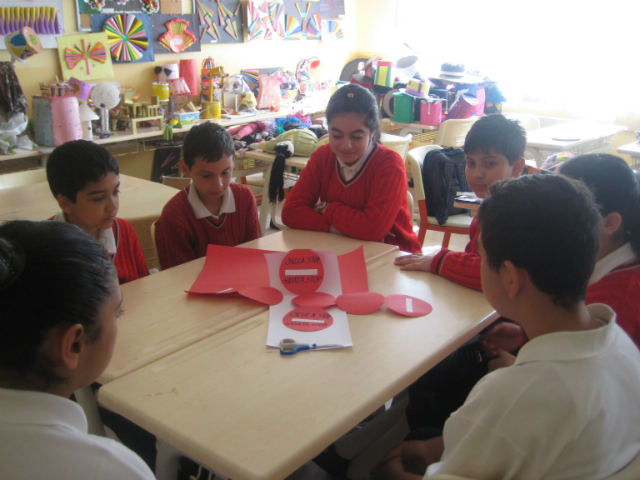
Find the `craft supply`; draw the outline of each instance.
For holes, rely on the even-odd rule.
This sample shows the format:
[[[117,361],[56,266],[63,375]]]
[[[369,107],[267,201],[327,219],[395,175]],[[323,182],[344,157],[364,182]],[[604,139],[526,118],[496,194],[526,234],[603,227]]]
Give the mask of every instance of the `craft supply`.
[[[300,23],[296,17],[292,15],[286,14],[285,13],[284,20],[285,34],[286,38],[302,38],[302,29]]]
[[[339,39],[345,38],[339,22],[332,20],[326,21],[328,20],[323,20],[324,27],[329,37]]]
[[[190,94],[195,95],[198,93],[198,74],[197,61],[193,59],[181,59],[180,62],[180,76],[185,82],[188,87]]]
[[[395,78],[394,73],[394,63],[389,61],[378,61],[378,66],[375,77],[374,85],[387,88],[393,88],[393,82]]]
[[[292,339],[283,339],[280,343],[280,355],[294,355],[300,351],[311,350],[323,350],[340,348],[344,348],[344,345],[334,344],[327,344],[323,345],[298,343]]]
[[[110,17],[104,24],[104,30],[107,35],[110,50],[112,58],[117,61],[130,62],[141,59],[149,44],[149,40],[143,24],[135,15],[124,13]]]
[[[5,44],[12,57],[17,61],[24,62],[29,58],[40,52],[42,49],[42,44],[36,32],[30,26],[22,26],[19,30],[5,34]]]

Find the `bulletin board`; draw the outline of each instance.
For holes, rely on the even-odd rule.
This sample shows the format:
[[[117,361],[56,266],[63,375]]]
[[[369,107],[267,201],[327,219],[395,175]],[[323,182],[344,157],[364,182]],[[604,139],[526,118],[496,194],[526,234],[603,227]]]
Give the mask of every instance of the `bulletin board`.
[[[112,35],[109,47],[113,63],[134,63],[151,62],[155,60],[154,53],[154,45],[152,39],[152,29],[151,16],[147,14],[124,14],[129,18],[133,17],[141,22],[144,29],[143,31],[133,32],[137,25],[121,25],[122,22],[113,22],[112,18],[119,16],[120,14],[112,15],[100,14],[98,15],[91,15],[91,30],[95,33],[99,33],[105,31],[105,23],[116,24],[115,33],[122,36],[122,40],[118,41]],[[137,37],[126,38],[133,34]],[[114,28],[110,31],[114,32]]]
[[[244,35],[240,0],[194,0],[197,13],[200,24],[200,42],[205,44],[210,43],[244,43]]]
[[[322,20],[319,1],[295,0],[247,0],[247,14],[248,36],[249,41],[256,40],[271,40],[275,39],[292,40],[320,40]]]
[[[6,49],[4,38],[5,34],[15,31],[24,26],[28,26],[34,29],[38,35],[44,48],[57,48],[56,38],[64,33],[64,26],[62,0],[2,0],[0,10],[0,49]]]

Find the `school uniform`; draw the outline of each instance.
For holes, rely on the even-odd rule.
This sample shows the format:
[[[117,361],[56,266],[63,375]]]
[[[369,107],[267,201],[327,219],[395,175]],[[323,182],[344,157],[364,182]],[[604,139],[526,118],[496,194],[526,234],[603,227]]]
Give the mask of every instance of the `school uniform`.
[[[440,462],[430,466],[425,475],[448,474],[490,480],[498,478],[516,478],[520,480],[593,480],[604,479],[625,467],[640,451],[640,422],[635,421],[640,394],[640,351],[615,322],[615,313],[607,305],[595,304],[588,307],[590,314],[604,323],[600,328],[586,331],[549,333],[533,339],[521,348],[514,366],[498,370],[486,376],[474,387],[464,405],[451,416],[444,426],[445,451]]]
[[[282,221],[291,228],[339,233],[351,237],[369,241],[379,241],[398,246],[401,250],[420,253],[421,247],[413,230],[411,215],[408,208],[406,175],[403,159],[394,151],[372,142],[363,156],[352,167],[339,160],[328,145],[322,146],[315,151],[286,201],[282,213]],[[328,204],[321,213],[313,209],[319,199]]]
[[[232,182],[223,194],[221,208],[218,215],[212,215],[199,198],[196,188],[192,185],[181,191],[167,203],[155,225],[155,238],[160,264],[165,269],[188,262],[206,255],[207,245],[212,244],[228,246],[235,246],[261,237],[261,229],[259,223],[255,198],[252,191],[248,187]]]
[[[478,250],[478,241],[480,234],[480,230],[477,224],[477,216],[471,221],[469,233],[470,239],[467,245],[464,252],[455,252],[445,248],[441,249],[432,260],[431,267],[431,272],[441,276],[461,285],[481,291],[482,291],[480,272],[481,260]]]
[[[123,219],[116,217],[111,228],[99,231],[99,241],[105,250],[111,257],[117,270],[119,283],[123,284],[149,275],[149,273],[144,255],[135,229],[131,223]],[[61,212],[49,219],[51,220],[67,222],[65,212]]]
[[[0,388],[0,474],[2,479],[57,480],[155,480],[154,475],[145,463],[134,453],[116,441],[88,434],[87,420],[81,407],[72,401],[56,395],[40,392],[5,389]]]

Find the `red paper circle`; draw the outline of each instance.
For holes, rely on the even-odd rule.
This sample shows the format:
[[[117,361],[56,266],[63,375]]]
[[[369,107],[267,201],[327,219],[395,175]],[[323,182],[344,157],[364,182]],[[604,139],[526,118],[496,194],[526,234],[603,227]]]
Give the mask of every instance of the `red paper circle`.
[[[283,301],[283,294],[277,289],[270,287],[249,287],[238,290],[239,294],[264,304],[271,305],[276,305]]]
[[[321,292],[315,292],[310,294],[302,295],[295,297],[292,301],[294,304],[302,307],[323,308],[334,306],[336,303],[336,298],[329,294]]]
[[[310,249],[297,249],[289,252],[282,261],[280,268],[280,278],[283,285],[286,289],[298,295],[303,295],[315,292],[321,286],[324,276],[324,268],[319,255]]]
[[[311,332],[325,329],[329,327],[333,324],[333,318],[329,313],[322,309],[318,308],[298,307],[284,316],[283,322],[286,327],[299,331]]]
[[[384,303],[385,299],[383,295],[373,292],[360,292],[358,293],[344,294],[337,297],[337,306],[341,309],[350,314],[363,315],[372,313],[379,309]]]
[[[394,295],[390,295],[386,297],[385,302],[388,307],[395,312],[402,315],[412,317],[419,317],[427,315],[432,312],[433,308],[429,303],[417,298],[405,295],[396,294]]]

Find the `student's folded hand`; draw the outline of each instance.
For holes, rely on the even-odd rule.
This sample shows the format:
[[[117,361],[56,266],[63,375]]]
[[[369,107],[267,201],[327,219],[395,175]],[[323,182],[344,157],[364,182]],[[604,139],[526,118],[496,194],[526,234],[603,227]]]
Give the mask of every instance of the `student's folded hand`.
[[[444,450],[443,437],[436,437],[428,440],[412,441],[402,442],[399,446],[391,450],[383,459],[380,463],[373,468],[370,472],[375,480],[379,480],[394,479],[398,480],[405,479],[418,479],[422,478],[428,466],[439,461]]]
[[[400,266],[402,270],[417,270],[421,271],[430,272],[431,268],[431,264],[434,257],[436,253],[424,255],[422,254],[413,254],[400,256],[395,259],[394,264]]]
[[[498,369],[511,366],[515,363],[516,357],[507,352],[503,350],[500,350],[497,352],[498,356],[488,362],[488,371],[492,372]]]
[[[493,358],[497,356],[499,350],[503,350],[507,352],[512,352],[520,348],[526,341],[526,336],[521,326],[516,323],[501,321],[489,328],[480,338],[480,345],[485,355],[489,358]]]

